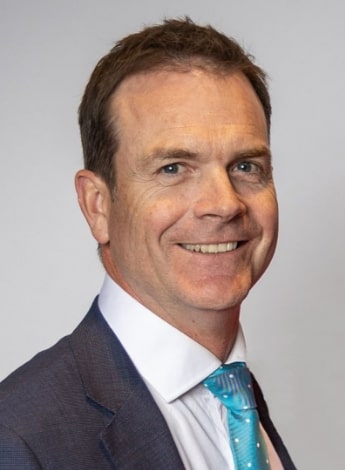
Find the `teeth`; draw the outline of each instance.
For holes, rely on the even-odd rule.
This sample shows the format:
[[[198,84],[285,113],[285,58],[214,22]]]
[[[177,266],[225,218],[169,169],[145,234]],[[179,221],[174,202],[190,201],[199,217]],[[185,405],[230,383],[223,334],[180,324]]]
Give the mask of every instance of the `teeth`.
[[[237,248],[237,242],[227,242],[229,243],[209,244],[183,244],[182,246],[186,249],[190,251],[199,252],[209,254],[225,253],[226,252],[232,251]]]

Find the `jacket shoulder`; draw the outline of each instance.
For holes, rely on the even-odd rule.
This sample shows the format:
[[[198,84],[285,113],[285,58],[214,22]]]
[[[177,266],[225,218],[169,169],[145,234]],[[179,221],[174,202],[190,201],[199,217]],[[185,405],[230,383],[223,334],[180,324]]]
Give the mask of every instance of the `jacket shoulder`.
[[[77,372],[75,362],[69,345],[70,337],[65,337],[52,347],[38,354],[25,364],[19,368],[0,383],[0,424],[15,426],[17,418],[22,428],[26,421],[32,430],[36,422],[41,419],[49,420],[49,412],[44,416],[40,414],[40,409],[44,408],[46,413],[50,410],[55,410],[59,405],[60,398],[66,394],[71,394],[76,385],[76,376]]]

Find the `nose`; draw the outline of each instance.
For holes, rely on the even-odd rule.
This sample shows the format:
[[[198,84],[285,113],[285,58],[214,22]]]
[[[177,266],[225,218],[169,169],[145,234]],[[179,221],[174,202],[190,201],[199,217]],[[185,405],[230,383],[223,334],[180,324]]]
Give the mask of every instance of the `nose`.
[[[198,193],[195,199],[194,212],[197,217],[212,217],[221,219],[227,221],[235,218],[246,212],[246,206],[243,200],[236,191],[229,177],[228,172],[224,169],[220,169],[207,174],[198,185]]]

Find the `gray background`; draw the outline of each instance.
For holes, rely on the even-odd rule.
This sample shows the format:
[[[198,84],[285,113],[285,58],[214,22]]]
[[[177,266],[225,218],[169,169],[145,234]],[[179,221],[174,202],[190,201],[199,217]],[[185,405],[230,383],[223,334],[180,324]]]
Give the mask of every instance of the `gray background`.
[[[122,36],[167,16],[190,15],[196,22],[208,22],[238,39],[269,72],[273,107],[272,146],[281,217],[280,239],[277,254],[267,274],[254,289],[243,308],[243,321],[247,338],[250,362],[264,388],[273,417],[300,469],[312,470],[343,469],[344,375],[342,363],[345,324],[343,316],[345,302],[344,197],[345,161],[344,157],[345,61],[344,5],[341,1],[293,0],[218,0],[214,2],[153,0],[142,1],[78,0],[0,0],[0,44],[1,254],[0,277],[2,302],[0,336],[0,378],[41,350],[72,330],[82,317],[100,286],[103,276],[96,254],[96,246],[79,211],[74,192],[73,175],[82,164],[76,113],[83,88],[97,60]]]

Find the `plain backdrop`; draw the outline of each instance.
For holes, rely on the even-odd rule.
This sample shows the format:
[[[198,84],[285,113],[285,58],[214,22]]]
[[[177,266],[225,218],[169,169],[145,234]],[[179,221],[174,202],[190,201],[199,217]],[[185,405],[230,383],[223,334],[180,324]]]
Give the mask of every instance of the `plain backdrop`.
[[[77,205],[72,177],[82,163],[77,120],[77,109],[83,89],[96,62],[122,36],[167,17],[190,15],[196,22],[209,23],[238,40],[269,73],[273,108],[272,145],[276,183],[280,206],[280,239],[274,262],[244,304],[242,317],[248,343],[249,361],[263,388],[274,420],[299,468],[309,470],[343,469],[344,412],[342,407],[345,389],[342,360],[344,355],[345,256],[344,252],[345,152],[345,51],[344,4],[336,0],[219,0],[212,2],[197,0],[172,1],[164,0],[0,0],[0,147],[1,249],[0,280],[1,284],[0,378],[72,330],[80,321],[100,287],[104,273],[97,258],[96,247]]]

